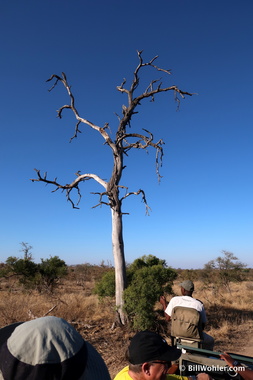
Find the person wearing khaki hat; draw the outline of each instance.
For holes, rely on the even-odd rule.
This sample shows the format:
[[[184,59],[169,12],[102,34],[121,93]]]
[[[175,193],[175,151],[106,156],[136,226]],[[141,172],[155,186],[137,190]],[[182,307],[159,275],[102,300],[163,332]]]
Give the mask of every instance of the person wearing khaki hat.
[[[168,373],[172,361],[176,361],[181,355],[181,351],[175,347],[169,346],[165,340],[160,335],[150,331],[146,330],[138,333],[133,337],[127,351],[127,360],[129,361],[129,365],[123,368],[116,376],[113,380],[192,380],[197,377],[186,377]],[[198,380],[211,380],[208,374],[197,374]]]
[[[160,302],[163,307],[166,320],[171,321],[172,309],[178,306],[192,308],[197,310],[200,314],[202,326],[203,331],[207,321],[205,309],[203,303],[199,300],[195,299],[192,295],[194,290],[194,283],[190,280],[186,280],[179,284],[181,288],[181,296],[177,296],[173,297],[167,305],[166,297],[162,296],[160,298]],[[213,350],[214,344],[214,339],[208,334],[202,331],[203,344],[203,348],[210,350]]]
[[[107,368],[102,358],[92,345],[85,341],[82,337],[68,322],[63,319],[51,316],[48,316],[21,323],[15,323],[7,326],[0,329],[0,380],[97,380],[110,380],[110,376]]]
[[[190,280],[186,280],[181,283],[180,284],[181,288],[183,288],[183,289],[192,293],[194,290],[194,283]]]

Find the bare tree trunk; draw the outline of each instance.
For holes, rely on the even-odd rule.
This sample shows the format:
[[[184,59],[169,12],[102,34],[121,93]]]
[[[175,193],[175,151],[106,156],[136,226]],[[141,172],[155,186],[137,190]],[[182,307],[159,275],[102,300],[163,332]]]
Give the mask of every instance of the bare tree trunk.
[[[159,57],[156,56],[148,62],[144,62],[142,58],[142,51],[137,51],[139,62],[133,74],[133,79],[129,89],[125,88],[126,80],[125,78],[121,85],[116,87],[118,91],[127,95],[127,106],[122,104],[122,116],[117,115],[119,123],[114,139],[112,139],[108,123],[101,127],[80,116],[75,105],[75,99],[64,72],[61,77],[54,74],[46,81],[55,79],[55,83],[51,86],[50,92],[60,81],[65,87],[70,98],[70,103],[61,107],[57,112],[58,117],[62,118],[63,110],[69,109],[73,112],[77,121],[74,134],[69,141],[72,141],[82,131],[78,128],[82,123],[96,131],[103,137],[106,145],[110,147],[114,159],[112,174],[108,183],[96,174],[90,173],[83,174],[79,171],[75,173],[76,177],[72,182],[64,185],[57,182],[57,178],[50,180],[47,179],[47,172],[41,177],[40,170],[34,169],[37,173],[37,178],[31,181],[39,181],[56,186],[54,192],[60,189],[66,192],[67,201],[71,202],[73,208],[78,208],[77,206],[81,199],[81,193],[79,184],[88,180],[92,179],[99,183],[106,191],[98,193],[94,193],[99,195],[99,202],[95,207],[102,205],[106,205],[111,208],[112,216],[112,244],[115,267],[115,278],[117,319],[124,325],[127,321],[123,311],[123,292],[126,287],[126,272],[123,237],[122,210],[122,201],[131,195],[141,195],[148,214],[149,207],[146,200],[145,193],[142,189],[135,191],[128,191],[128,187],[120,185],[122,172],[125,167],[123,163],[124,159],[132,149],[141,149],[146,150],[151,147],[156,150],[156,170],[159,181],[161,177],[159,171],[161,165],[163,153],[163,140],[153,142],[153,134],[143,127],[143,133],[129,132],[132,116],[137,113],[136,109],[140,106],[142,101],[149,98],[152,102],[158,93],[173,91],[176,100],[179,106],[180,100],[179,96],[183,98],[187,95],[191,96],[192,94],[181,90],[176,86],[162,87],[162,83],[160,79],[151,80],[145,91],[136,96],[135,94],[140,82],[139,72],[146,67],[150,67],[158,71],[170,75],[170,70],[160,68],[153,63]],[[78,201],[74,202],[71,198],[72,190],[77,191]],[[119,188],[125,188],[125,194],[120,198]]]
[[[126,321],[126,317],[123,310],[123,292],[126,287],[126,271],[124,250],[123,233],[122,216],[121,211],[117,209],[111,208],[112,216],[112,246],[114,259],[115,269],[115,292],[117,313],[119,314],[119,319],[123,325]]]

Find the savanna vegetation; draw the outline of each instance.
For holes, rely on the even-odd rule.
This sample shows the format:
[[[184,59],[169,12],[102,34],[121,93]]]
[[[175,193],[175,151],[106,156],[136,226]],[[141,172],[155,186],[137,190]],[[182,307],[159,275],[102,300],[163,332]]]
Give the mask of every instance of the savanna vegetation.
[[[92,265],[87,263],[69,267],[58,257],[41,260],[40,264],[34,264],[30,250],[23,250],[21,258],[8,258],[5,263],[0,263],[0,327],[17,321],[30,319],[47,315],[55,315],[66,319],[89,341],[93,344],[102,355],[108,367],[112,377],[125,365],[124,354],[130,338],[134,335],[135,331],[147,327],[162,334],[169,341],[170,326],[166,323],[163,316],[162,307],[158,300],[161,293],[165,294],[168,302],[173,295],[180,295],[180,289],[179,285],[182,280],[189,279],[193,280],[195,284],[194,297],[202,300],[207,311],[208,319],[207,331],[215,338],[215,351],[221,351],[225,350],[247,354],[247,344],[253,329],[253,269],[249,269],[230,252],[222,252],[221,256],[206,264],[203,269],[174,269],[167,266],[166,261],[151,255],[139,258],[127,267],[128,286],[124,296],[129,323],[121,327],[115,323],[114,276],[114,268],[109,264]],[[48,275],[53,282],[53,286],[47,286]],[[29,248],[27,244],[23,249]]]

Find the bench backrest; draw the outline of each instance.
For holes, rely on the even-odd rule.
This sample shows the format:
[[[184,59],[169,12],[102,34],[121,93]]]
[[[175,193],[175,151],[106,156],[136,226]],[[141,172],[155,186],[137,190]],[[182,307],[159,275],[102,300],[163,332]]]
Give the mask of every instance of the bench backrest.
[[[174,337],[188,338],[193,339],[198,341],[202,340],[202,328],[201,315],[196,309],[187,307],[179,306],[173,307],[171,318],[171,336]]]

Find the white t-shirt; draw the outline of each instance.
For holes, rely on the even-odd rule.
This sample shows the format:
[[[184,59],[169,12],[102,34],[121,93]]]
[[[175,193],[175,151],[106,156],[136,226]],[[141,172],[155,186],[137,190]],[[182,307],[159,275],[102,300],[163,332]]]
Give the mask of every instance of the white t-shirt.
[[[196,299],[189,296],[174,296],[170,301],[165,310],[165,313],[171,316],[172,312],[172,309],[177,306],[181,306],[186,307],[193,308],[200,312],[201,316],[201,319],[202,323],[206,323],[207,320],[205,310],[203,305],[202,302]]]

